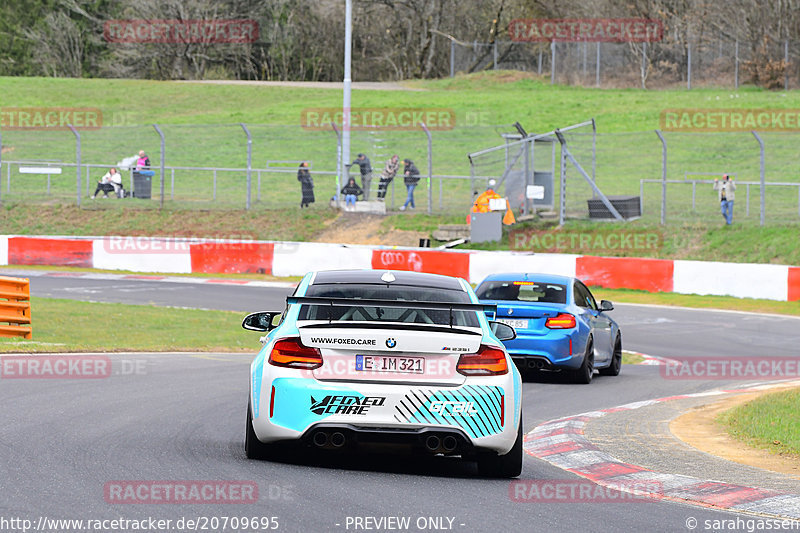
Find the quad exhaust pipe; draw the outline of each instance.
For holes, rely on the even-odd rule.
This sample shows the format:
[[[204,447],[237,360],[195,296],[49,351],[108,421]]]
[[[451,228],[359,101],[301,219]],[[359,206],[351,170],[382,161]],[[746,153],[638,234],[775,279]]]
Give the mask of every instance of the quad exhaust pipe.
[[[425,447],[428,452],[435,453],[451,453],[457,450],[459,446],[459,441],[455,436],[447,434],[441,436],[436,434],[432,434],[427,436],[424,442]]]
[[[533,359],[529,359],[527,362],[527,367],[530,369],[542,369],[547,368],[547,366],[545,362],[541,360]]]
[[[330,433],[322,430],[318,430],[312,436],[312,443],[318,448],[331,448],[338,449],[343,447],[347,442],[347,437],[343,432],[337,431]]]
[[[435,435],[429,435],[425,441],[425,445],[428,451],[434,452],[438,451],[441,445],[441,441],[439,437]]]
[[[458,441],[455,437],[451,435],[446,435],[442,440],[442,448],[447,452],[451,452],[456,449],[458,445]]]

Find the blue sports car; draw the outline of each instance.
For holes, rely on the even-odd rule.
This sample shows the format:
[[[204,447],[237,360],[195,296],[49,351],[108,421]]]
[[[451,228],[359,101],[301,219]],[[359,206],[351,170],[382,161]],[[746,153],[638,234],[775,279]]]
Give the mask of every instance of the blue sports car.
[[[620,327],[606,312],[613,310],[613,304],[603,299],[598,306],[589,289],[577,278],[545,274],[527,273],[501,273],[488,276],[475,289],[481,303],[497,305],[497,320],[515,328],[517,337],[503,343],[520,370],[559,370],[569,372],[576,383],[590,384],[595,368],[602,375],[617,376],[621,369],[622,347]]]

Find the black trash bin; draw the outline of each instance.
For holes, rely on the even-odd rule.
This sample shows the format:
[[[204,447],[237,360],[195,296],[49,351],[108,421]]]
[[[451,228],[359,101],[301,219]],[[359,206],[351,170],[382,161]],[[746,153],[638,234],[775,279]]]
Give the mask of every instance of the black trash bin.
[[[150,199],[151,197],[153,171],[133,171],[133,197],[141,199]]]

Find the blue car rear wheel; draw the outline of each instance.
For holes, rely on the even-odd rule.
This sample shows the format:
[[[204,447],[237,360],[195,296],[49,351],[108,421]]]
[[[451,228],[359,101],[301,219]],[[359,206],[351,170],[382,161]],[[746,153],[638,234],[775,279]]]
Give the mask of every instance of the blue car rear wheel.
[[[586,351],[581,365],[577,370],[573,371],[573,376],[575,383],[582,384],[589,384],[591,383],[594,371],[594,359],[593,340],[591,336],[587,341]]]

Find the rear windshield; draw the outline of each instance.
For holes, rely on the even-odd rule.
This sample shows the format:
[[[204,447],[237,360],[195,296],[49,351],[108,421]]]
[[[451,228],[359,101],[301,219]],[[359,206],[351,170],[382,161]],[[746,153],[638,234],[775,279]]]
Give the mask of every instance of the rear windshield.
[[[395,322],[446,325],[450,324],[450,310],[424,309],[414,309],[413,302],[472,303],[467,292],[460,290],[453,290],[397,285],[341,284],[322,284],[309,286],[306,296],[328,298],[346,298],[354,300],[354,306],[302,305],[298,320],[368,321],[373,322]],[[476,311],[456,311],[453,314],[452,326],[479,327]],[[408,307],[361,306],[356,304],[358,299],[370,299],[409,302]]]
[[[496,300],[566,304],[566,286],[561,284],[526,281],[488,281],[480,285],[475,292],[480,300]]]

